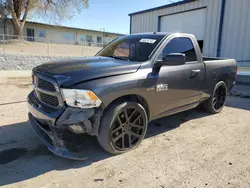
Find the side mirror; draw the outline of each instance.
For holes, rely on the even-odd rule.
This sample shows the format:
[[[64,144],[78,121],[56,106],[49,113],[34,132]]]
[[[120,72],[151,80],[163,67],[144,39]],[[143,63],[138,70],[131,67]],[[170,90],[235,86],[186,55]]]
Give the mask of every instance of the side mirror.
[[[179,53],[172,53],[170,54],[169,54],[162,58],[162,60],[158,60],[156,64],[157,67],[165,66],[168,65],[169,66],[184,65],[186,61],[186,57],[185,54]]]

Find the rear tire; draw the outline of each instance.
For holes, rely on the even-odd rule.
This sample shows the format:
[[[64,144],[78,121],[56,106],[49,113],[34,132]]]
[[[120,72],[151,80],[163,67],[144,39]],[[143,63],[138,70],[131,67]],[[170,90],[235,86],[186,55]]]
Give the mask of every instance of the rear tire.
[[[227,92],[227,87],[225,83],[226,82],[221,81],[217,83],[215,87],[212,95],[208,100],[204,102],[204,107],[207,112],[215,114],[215,113],[219,113],[223,108],[225,104],[226,100]]]
[[[103,149],[110,153],[115,155],[124,153],[132,150],[138,147],[144,138],[146,133],[148,121],[147,113],[141,104],[135,102],[131,102],[127,101],[128,102],[114,102],[107,110],[104,114],[102,118],[99,133],[97,137],[99,142]]]

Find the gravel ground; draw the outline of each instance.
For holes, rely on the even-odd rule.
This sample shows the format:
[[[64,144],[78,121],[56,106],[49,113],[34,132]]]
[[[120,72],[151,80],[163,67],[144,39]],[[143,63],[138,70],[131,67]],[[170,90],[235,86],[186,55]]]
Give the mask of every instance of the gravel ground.
[[[0,186],[9,187],[104,187],[195,187],[250,187],[250,125],[250,98],[228,97],[226,108],[219,114],[211,115],[198,110],[192,110],[155,121],[150,123],[146,139],[138,149],[119,156],[111,156],[102,150],[94,137],[86,136],[84,147],[88,161],[72,161],[55,156],[48,151],[36,136],[27,120],[27,110],[26,97],[30,90],[28,77],[24,73],[22,79],[13,79],[13,77],[18,78],[17,74],[8,73],[9,77],[0,73],[0,115],[1,119],[0,124]]]
[[[0,70],[31,70],[35,67],[39,65],[44,63],[58,60],[63,59],[69,58],[70,57],[60,56],[62,57],[56,56],[58,57],[48,56],[33,56],[15,55],[4,55],[0,54]]]

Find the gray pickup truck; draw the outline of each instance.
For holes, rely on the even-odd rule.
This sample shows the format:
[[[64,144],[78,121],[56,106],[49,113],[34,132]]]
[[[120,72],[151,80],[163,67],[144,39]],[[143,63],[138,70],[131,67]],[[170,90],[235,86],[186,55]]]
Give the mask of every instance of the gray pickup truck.
[[[237,71],[237,62],[233,59],[203,58],[196,39],[193,35],[177,33],[170,34],[166,33],[144,33],[119,37],[105,47],[93,57],[69,59],[46,63],[34,68],[32,73],[34,89],[28,96],[29,112],[29,119],[35,131],[50,151],[60,156],[72,159],[82,159],[81,151],[75,151],[74,146],[87,134],[96,136],[101,146],[108,152],[112,154],[120,154],[136,148],[142,141],[145,135],[149,121],[200,106],[212,113],[219,113],[224,106],[227,94],[233,87]]]

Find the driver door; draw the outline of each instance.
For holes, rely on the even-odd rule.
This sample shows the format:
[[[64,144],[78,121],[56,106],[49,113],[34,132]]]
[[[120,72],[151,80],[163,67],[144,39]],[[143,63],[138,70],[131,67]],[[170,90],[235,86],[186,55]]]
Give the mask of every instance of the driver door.
[[[186,57],[186,61],[184,65],[173,65],[162,66],[159,71],[158,76],[156,83],[156,96],[158,103],[158,114],[168,113],[172,113],[194,107],[198,104],[201,97],[201,93],[203,82],[204,70],[204,66],[202,62],[198,62],[194,46],[190,38],[186,37],[176,37],[169,41],[164,48],[158,59],[161,59],[168,54],[173,53],[183,53]],[[163,87],[163,89],[160,88]]]

